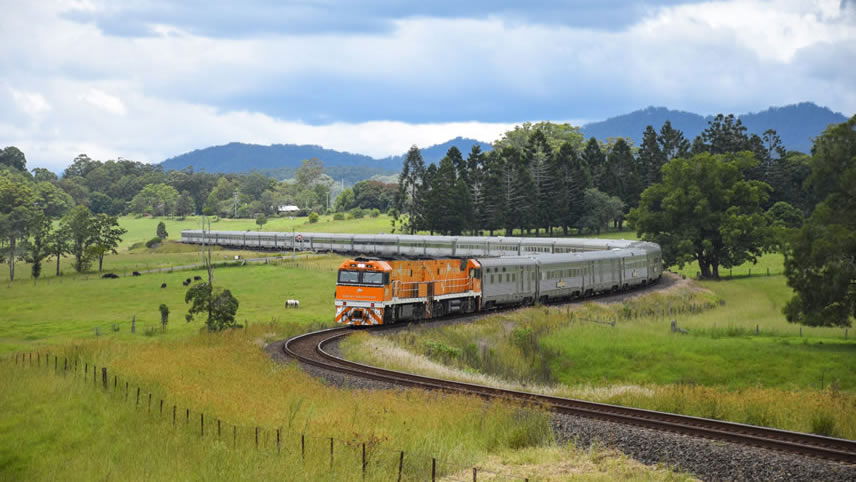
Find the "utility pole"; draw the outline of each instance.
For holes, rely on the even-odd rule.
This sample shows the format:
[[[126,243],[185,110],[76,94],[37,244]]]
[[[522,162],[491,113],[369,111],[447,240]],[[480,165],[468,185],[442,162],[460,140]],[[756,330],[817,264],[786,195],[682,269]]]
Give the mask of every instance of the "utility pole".
[[[238,198],[239,193],[237,189],[234,192],[233,196],[234,202],[234,217],[237,218]]]

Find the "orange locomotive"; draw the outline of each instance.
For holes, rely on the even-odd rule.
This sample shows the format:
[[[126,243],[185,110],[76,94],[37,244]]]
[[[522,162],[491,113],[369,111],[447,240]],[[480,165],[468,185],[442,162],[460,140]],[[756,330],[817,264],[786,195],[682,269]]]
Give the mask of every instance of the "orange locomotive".
[[[476,259],[395,260],[368,258],[356,258],[343,262],[339,269],[336,290],[336,323],[355,325],[377,325],[406,320],[424,319],[442,316],[449,313],[469,313],[479,309],[481,298],[481,266]]]

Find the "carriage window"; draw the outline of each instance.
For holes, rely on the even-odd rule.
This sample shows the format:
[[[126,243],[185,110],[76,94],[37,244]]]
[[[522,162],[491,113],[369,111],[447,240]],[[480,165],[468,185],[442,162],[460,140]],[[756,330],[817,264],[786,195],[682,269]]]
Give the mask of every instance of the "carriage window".
[[[360,273],[356,271],[347,271],[343,270],[339,272],[339,276],[338,283],[359,283],[359,277]]]
[[[362,282],[366,284],[379,284],[377,285],[383,284],[383,272],[362,272]]]

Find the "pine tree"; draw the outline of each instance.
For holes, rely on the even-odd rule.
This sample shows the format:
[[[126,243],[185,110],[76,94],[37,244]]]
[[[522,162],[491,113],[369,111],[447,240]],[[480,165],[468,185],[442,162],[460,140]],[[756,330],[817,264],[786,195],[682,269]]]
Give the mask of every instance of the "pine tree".
[[[505,161],[499,150],[492,150],[484,156],[483,181],[483,188],[480,206],[480,226],[489,231],[489,235],[493,236],[494,231],[504,226],[504,198]]]
[[[421,203],[419,196],[425,172],[424,161],[418,148],[414,145],[410,149],[405,158],[399,180],[399,189],[394,202],[393,228],[397,222],[400,230],[409,231],[412,235],[416,230],[419,223],[417,212]],[[405,220],[399,218],[403,215],[407,215]]]
[[[663,163],[664,163],[676,158],[686,158],[690,153],[691,146],[689,142],[684,136],[682,131],[673,128],[670,121],[667,120],[661,128],[657,141],[661,152],[663,156]]]
[[[571,143],[565,142],[559,148],[550,158],[551,168],[550,170],[555,180],[553,187],[552,198],[553,202],[551,212],[554,225],[562,228],[564,234],[567,235],[570,224],[570,190],[573,183],[571,173],[574,160],[576,153]]]
[[[568,226],[579,228],[581,219],[584,213],[584,207],[585,191],[593,186],[592,176],[588,165],[583,157],[577,154],[575,150],[571,150],[572,154],[570,158],[568,176],[567,188],[569,208],[567,222]]]
[[[602,176],[605,170],[605,156],[596,138],[592,137],[587,143],[582,153],[582,159],[588,167],[594,186],[600,186]]]
[[[543,227],[549,232],[551,224],[551,211],[554,179],[550,172],[550,160],[551,150],[542,131],[538,130],[530,136],[526,153],[533,188],[532,195],[530,225],[536,228],[536,234],[539,227]]]
[[[474,144],[467,158],[467,176],[471,207],[470,215],[465,227],[475,235],[482,227],[486,226],[484,211],[484,187],[485,165],[485,156],[482,152],[478,144]]]
[[[660,168],[665,164],[666,160],[660,145],[657,133],[652,126],[648,125],[643,133],[643,139],[641,147],[638,154],[641,170],[642,180],[645,186],[660,182],[661,178]]]

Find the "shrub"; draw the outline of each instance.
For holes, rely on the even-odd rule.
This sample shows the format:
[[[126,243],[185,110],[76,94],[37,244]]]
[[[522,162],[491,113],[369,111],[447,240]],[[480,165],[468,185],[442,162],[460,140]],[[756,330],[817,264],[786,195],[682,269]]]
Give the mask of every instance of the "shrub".
[[[154,237],[145,243],[146,248],[154,248],[158,246],[159,246],[162,241],[162,239],[158,237]]]
[[[351,218],[355,219],[359,219],[364,217],[365,216],[365,212],[363,209],[359,208],[355,208],[350,211]]]
[[[370,217],[375,218],[379,216],[381,212],[379,209],[375,208],[373,210],[372,208],[369,212]]]
[[[156,237],[161,239],[165,239],[168,237],[168,233],[165,226],[165,223],[161,221],[161,222],[158,223],[156,230]]]
[[[333,215],[333,220],[340,221],[345,219],[345,214],[340,212],[338,212]]]
[[[319,220],[319,214],[313,211],[309,216],[309,223],[317,223]]]

